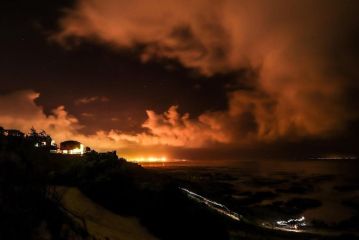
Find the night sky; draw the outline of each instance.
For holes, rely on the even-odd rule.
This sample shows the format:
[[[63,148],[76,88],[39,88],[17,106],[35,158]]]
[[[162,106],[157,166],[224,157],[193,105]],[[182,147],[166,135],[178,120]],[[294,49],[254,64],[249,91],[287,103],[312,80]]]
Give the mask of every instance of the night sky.
[[[286,1],[282,0],[268,1],[227,0],[223,1],[200,0],[191,2],[176,0],[97,0],[29,1],[11,0],[1,3],[0,27],[2,31],[0,49],[0,124],[6,128],[16,128],[26,132],[32,127],[47,130],[58,142],[68,139],[78,140],[99,151],[116,150],[125,157],[152,156],[166,156],[176,158],[211,159],[249,157],[293,157],[323,154],[358,154],[359,52],[359,1]]]

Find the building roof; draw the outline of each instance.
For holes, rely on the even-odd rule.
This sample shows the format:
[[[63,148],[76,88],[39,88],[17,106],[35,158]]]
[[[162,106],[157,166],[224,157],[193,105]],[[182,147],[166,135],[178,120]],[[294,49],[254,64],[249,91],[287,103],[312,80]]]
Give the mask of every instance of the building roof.
[[[68,140],[70,141],[65,141],[60,143],[60,150],[71,150],[75,149],[80,148],[81,144],[80,142],[72,140]]]

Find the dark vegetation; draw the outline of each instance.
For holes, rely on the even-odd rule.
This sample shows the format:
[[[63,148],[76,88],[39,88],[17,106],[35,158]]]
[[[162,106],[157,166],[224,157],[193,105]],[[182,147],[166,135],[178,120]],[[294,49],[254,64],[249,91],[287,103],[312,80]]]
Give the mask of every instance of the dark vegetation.
[[[136,216],[140,221],[152,234],[161,239],[229,239],[225,225],[225,219],[190,200],[180,191],[176,182],[169,177],[144,169],[140,166],[118,157],[115,152],[104,153],[90,152],[82,156],[54,154],[50,153],[50,149],[46,146],[35,147],[36,143],[41,143],[52,139],[44,132],[37,133],[34,129],[29,135],[17,134],[5,136],[3,128],[0,131],[0,239],[90,239],[85,229],[69,215],[60,203],[61,197],[57,195],[55,186],[68,186],[77,187],[90,198],[113,212],[130,216]]]
[[[13,135],[5,136],[2,128],[0,128],[0,239],[39,239],[45,236],[51,236],[51,239],[72,239],[76,236],[83,238],[87,237],[87,233],[71,219],[60,207],[56,193],[52,189],[42,165],[38,165],[40,159],[48,159],[49,157],[47,148],[35,149],[34,144],[39,140],[43,141],[43,133],[39,134],[37,140],[33,134],[26,138],[21,135]]]

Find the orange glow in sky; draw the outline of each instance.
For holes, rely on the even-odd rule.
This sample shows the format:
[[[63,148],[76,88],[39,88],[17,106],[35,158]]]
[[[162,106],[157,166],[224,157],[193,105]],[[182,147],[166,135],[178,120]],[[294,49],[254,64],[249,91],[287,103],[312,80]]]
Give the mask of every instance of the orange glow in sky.
[[[147,163],[160,162],[167,162],[167,157],[163,156],[159,157],[150,156],[148,157],[139,157],[129,158],[128,160],[132,162],[144,163],[149,162]]]

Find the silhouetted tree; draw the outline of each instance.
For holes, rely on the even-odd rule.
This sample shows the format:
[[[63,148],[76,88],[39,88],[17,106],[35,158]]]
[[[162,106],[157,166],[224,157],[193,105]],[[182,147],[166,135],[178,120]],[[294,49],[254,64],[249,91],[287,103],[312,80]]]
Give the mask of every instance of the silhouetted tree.
[[[27,135],[27,139],[31,141],[35,146],[40,147],[50,148],[51,146],[52,138],[43,130],[42,130],[39,132],[37,132],[35,128],[32,127],[30,130],[29,134]]]

